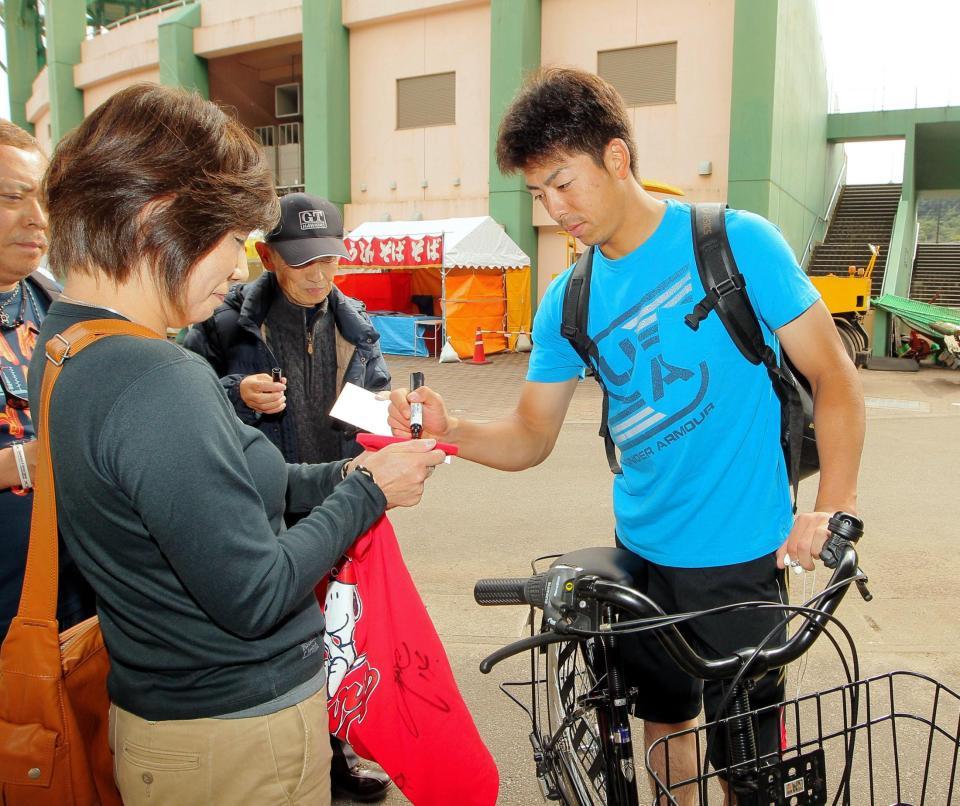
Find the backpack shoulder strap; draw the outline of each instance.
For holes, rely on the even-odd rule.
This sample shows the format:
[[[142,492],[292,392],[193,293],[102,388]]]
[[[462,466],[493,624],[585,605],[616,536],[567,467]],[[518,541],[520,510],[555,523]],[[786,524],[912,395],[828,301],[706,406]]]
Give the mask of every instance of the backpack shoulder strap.
[[[589,247],[578,259],[572,270],[565,290],[562,309],[561,334],[566,338],[586,366],[592,366],[591,361],[596,353],[596,346],[587,334],[587,325],[593,256],[593,247]]]
[[[581,255],[570,274],[564,294],[562,308],[561,333],[569,342],[585,366],[592,369],[594,377],[602,391],[602,407],[599,434],[604,440],[605,449],[608,465],[614,474],[622,474],[622,469],[617,458],[615,445],[609,432],[608,423],[609,399],[607,390],[600,373],[598,348],[587,332],[590,289],[592,273],[593,251],[596,247],[591,246]]]
[[[714,308],[736,347],[752,364],[764,364],[781,406],[781,440],[787,465],[788,480],[792,488],[795,512],[799,480],[804,426],[804,408],[798,383],[788,368],[781,366],[776,354],[765,342],[757,316],[746,290],[746,280],[739,271],[726,234],[725,223],[726,206],[718,203],[691,204],[694,251],[700,278],[706,295],[685,318],[686,324],[695,331]]]
[[[694,251],[698,272],[706,295],[685,318],[685,323],[695,331],[712,310],[716,309],[718,316],[739,351],[753,364],[766,363],[766,355],[776,363],[776,359],[765,343],[758,319],[746,291],[746,280],[739,271],[729,245],[725,227],[725,205],[718,203],[691,204]]]

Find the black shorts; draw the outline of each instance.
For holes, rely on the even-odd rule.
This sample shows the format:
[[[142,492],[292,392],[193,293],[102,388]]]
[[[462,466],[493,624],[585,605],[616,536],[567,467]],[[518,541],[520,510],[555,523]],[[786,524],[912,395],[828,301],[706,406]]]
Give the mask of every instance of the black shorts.
[[[776,567],[775,553],[755,560],[732,565],[706,568],[681,568],[662,566],[643,560],[635,585],[669,613],[696,611],[743,601],[764,601],[786,603],[788,599],[784,572]],[[714,681],[703,682],[691,677],[680,669],[651,632],[624,636],[619,643],[628,682],[639,691],[633,708],[636,717],[653,722],[673,724],[693,719],[699,714],[702,701],[708,723],[718,718],[717,710],[726,691],[726,684]],[[739,610],[692,620],[678,626],[693,648],[706,658],[725,656],[745,647],[755,646],[785,619],[785,611],[773,608]],[[762,678],[750,692],[751,709],[780,703],[784,697],[783,672],[775,670]],[[780,722],[776,709],[770,709],[761,720],[757,739],[759,751],[764,754],[776,751],[779,745]],[[711,759],[715,767],[727,766],[724,739],[718,730]],[[767,646],[775,646],[787,640],[787,629],[784,624]]]

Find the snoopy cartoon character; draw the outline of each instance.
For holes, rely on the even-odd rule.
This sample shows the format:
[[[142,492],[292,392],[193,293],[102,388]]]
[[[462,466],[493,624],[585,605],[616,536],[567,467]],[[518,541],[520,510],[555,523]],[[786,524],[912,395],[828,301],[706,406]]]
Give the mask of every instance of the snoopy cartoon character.
[[[355,640],[356,625],[362,614],[362,602],[357,589],[357,583],[352,560],[347,557],[342,564],[332,570],[326,592],[323,611],[326,623],[324,642],[327,664],[327,680],[328,698],[333,698],[347,673],[353,668],[363,664],[366,659],[364,654],[358,655]]]

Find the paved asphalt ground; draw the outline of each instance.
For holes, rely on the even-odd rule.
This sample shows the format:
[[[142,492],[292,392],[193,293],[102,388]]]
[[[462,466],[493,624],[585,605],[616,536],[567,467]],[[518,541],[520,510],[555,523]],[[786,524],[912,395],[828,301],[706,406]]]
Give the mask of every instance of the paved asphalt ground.
[[[500,804],[522,805],[542,803],[528,744],[529,720],[497,690],[498,682],[523,676],[525,659],[504,663],[487,677],[478,671],[479,661],[492,650],[520,636],[525,612],[520,608],[479,608],[471,598],[477,577],[526,575],[532,557],[594,545],[610,545],[613,529],[609,473],[597,433],[601,395],[591,379],[581,382],[554,453],[542,466],[517,474],[494,471],[460,459],[440,468],[430,481],[421,506],[390,513],[409,567],[442,639],[466,701],[501,773]],[[917,373],[859,371],[867,400],[868,429],[860,482],[860,511],[868,527],[861,548],[861,565],[869,573],[874,600],[868,604],[852,593],[839,612],[858,643],[862,677],[898,669],[919,670],[960,692],[960,642],[958,576],[960,572],[958,465],[960,438],[960,372],[926,368]],[[388,358],[396,386],[405,385],[411,370],[424,371],[427,383],[442,393],[453,411],[469,418],[492,419],[513,409],[526,368],[526,354],[491,355],[489,365],[440,364],[433,358]],[[812,652],[799,689],[803,695],[845,682],[833,649],[824,640]],[[793,584],[793,599],[828,579],[822,569]],[[801,507],[810,507],[816,490],[816,476],[801,485]],[[408,802],[394,789],[387,804]],[[794,670],[788,696],[797,694]],[[946,803],[946,796],[928,798],[927,803]],[[877,777],[895,774],[878,767]],[[437,775],[451,774],[438,765]]]

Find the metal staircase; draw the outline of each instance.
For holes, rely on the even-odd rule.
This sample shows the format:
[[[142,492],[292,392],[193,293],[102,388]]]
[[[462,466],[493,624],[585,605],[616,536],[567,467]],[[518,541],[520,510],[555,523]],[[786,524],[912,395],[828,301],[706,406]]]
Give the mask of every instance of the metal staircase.
[[[910,298],[918,301],[960,309],[960,244],[954,243],[943,244],[929,243],[920,243],[917,248],[911,281]]]
[[[875,244],[881,249],[872,276],[871,293],[874,297],[880,293],[892,229],[902,189],[901,184],[875,184],[871,185],[847,185],[842,191],[824,241],[814,249],[807,271],[811,276],[831,274],[846,276],[850,265],[865,268],[871,256],[868,244]]]

